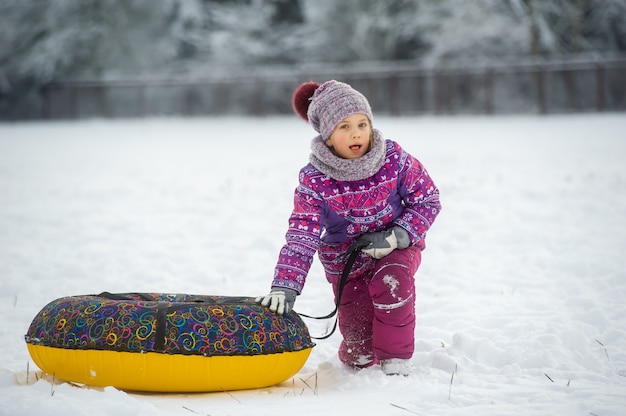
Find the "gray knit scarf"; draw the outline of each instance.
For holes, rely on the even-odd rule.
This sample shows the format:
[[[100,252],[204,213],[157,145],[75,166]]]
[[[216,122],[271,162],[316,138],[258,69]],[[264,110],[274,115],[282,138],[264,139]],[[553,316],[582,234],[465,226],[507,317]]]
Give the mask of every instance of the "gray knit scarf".
[[[310,163],[321,172],[329,176],[334,179],[342,181],[354,181],[364,179],[372,176],[379,171],[383,164],[385,159],[385,147],[382,135],[378,130],[372,128],[374,137],[372,148],[363,156],[356,159],[344,159],[334,154],[326,144],[320,135],[314,138],[311,144],[312,152],[310,156]]]

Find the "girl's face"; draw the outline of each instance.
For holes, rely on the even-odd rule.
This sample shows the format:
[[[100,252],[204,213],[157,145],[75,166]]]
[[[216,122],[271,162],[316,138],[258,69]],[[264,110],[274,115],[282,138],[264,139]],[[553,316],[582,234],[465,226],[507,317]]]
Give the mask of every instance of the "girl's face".
[[[338,156],[347,159],[356,159],[366,154],[369,149],[372,132],[369,120],[365,114],[358,113],[350,116],[340,122],[331,135],[326,141],[327,146],[331,147]]]

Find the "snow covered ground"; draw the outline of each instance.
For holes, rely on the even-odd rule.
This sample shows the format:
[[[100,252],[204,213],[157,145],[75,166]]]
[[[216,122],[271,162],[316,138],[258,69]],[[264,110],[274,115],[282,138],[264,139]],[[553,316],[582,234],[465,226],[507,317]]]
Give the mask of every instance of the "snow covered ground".
[[[23,338],[31,319],[50,300],[74,294],[140,291],[255,296],[267,292],[278,250],[282,244],[298,170],[307,161],[313,130],[295,117],[254,119],[220,118],[17,123],[0,125],[0,415],[321,415],[579,415],[618,416],[626,413],[626,118],[624,114],[537,117],[457,118],[380,118],[374,121],[387,137],[397,140],[425,164],[441,189],[444,210],[429,234],[428,247],[417,275],[417,321],[414,372],[410,377],[384,376],[378,367],[355,372],[341,366],[336,357],[339,335],[318,343],[301,373],[281,385],[260,390],[201,394],[133,394],[110,388],[79,387],[45,377],[37,380]],[[324,314],[332,309],[331,292],[316,261],[295,310],[311,314]],[[324,332],[324,324],[310,321],[312,335]]]

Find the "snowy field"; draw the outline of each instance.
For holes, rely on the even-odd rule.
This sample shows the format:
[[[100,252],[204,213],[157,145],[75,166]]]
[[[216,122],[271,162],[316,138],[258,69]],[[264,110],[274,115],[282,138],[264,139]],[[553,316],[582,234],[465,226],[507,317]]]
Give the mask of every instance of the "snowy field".
[[[626,406],[626,114],[535,117],[457,118],[377,118],[374,124],[389,138],[395,139],[424,163],[441,190],[443,211],[432,228],[417,279],[417,325],[413,375],[384,377],[379,367],[356,371],[344,368],[336,357],[339,335],[318,342],[301,373],[281,385],[259,390],[202,394],[140,394],[71,385],[36,376],[23,339],[32,318],[48,301],[70,295],[109,292],[160,292],[254,296],[267,293],[286,227],[299,168],[307,161],[313,130],[295,117],[253,119],[223,118],[20,123],[0,125],[0,415],[211,415],[312,415],[572,415],[623,416]],[[295,310],[310,314],[325,314],[332,309],[331,292],[316,261]],[[312,335],[321,334],[327,324],[309,321]]]

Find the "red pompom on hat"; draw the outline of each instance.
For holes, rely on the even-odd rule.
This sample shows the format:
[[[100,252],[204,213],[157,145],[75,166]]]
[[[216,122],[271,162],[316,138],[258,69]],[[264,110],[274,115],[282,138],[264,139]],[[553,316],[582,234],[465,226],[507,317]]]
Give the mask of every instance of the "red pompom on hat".
[[[304,120],[308,122],[309,121],[307,113],[308,113],[308,109],[311,103],[311,99],[314,94],[315,90],[320,86],[320,83],[313,81],[303,83],[297,87],[293,94],[292,101],[292,105],[294,112]]]

